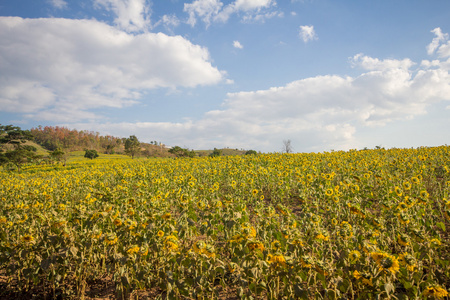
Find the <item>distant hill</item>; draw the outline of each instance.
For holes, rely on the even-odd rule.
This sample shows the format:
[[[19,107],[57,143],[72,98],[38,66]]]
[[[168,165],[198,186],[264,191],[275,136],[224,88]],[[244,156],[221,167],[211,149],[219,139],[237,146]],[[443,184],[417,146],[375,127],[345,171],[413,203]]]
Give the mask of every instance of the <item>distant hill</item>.
[[[222,148],[224,149],[219,149],[222,153],[223,156],[244,155],[247,151],[247,150],[232,149],[228,148]],[[215,150],[194,150],[197,154],[197,155],[201,157],[210,155]]]
[[[100,135],[98,132],[85,130],[81,131],[64,127],[54,126],[46,126],[44,127],[40,126],[37,128],[33,128],[30,130],[34,138],[34,142],[38,144],[43,148],[49,151],[52,151],[60,148],[67,152],[80,151],[87,149],[92,150],[96,150],[101,153],[108,154],[123,154],[125,149],[124,145],[127,138],[121,138],[108,135]],[[141,142],[141,156],[154,156],[161,157],[170,156],[167,149],[163,144],[155,142],[149,143],[145,143]]]

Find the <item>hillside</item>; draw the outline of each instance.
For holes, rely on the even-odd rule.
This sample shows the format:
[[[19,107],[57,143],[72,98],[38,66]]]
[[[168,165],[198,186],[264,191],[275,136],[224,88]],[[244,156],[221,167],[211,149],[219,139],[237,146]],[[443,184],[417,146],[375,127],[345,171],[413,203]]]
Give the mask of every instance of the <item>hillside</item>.
[[[221,151],[221,155],[224,156],[225,156],[244,155],[246,152],[246,150],[242,150],[226,148],[221,148],[223,149],[217,149]],[[211,154],[215,150],[194,150],[199,157],[207,156]]]

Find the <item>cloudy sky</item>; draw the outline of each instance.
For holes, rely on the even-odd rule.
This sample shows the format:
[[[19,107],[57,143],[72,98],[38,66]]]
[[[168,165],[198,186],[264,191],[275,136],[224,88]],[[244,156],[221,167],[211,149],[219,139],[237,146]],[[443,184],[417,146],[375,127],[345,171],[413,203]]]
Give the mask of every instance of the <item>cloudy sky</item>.
[[[120,137],[135,135],[143,142],[158,141],[172,146],[177,145],[191,149],[234,148],[271,152],[281,152],[284,140],[291,140],[295,152],[315,152],[381,147],[414,147],[450,144],[450,0],[385,0],[373,1],[299,0],[30,0],[1,0],[0,5],[0,123],[17,125],[27,129],[40,125],[63,126],[80,130],[89,130]]]

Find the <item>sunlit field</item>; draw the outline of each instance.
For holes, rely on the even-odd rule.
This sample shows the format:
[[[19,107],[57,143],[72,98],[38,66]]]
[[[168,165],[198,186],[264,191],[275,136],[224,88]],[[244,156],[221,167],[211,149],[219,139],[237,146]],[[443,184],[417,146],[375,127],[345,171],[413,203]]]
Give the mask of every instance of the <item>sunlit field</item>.
[[[300,154],[269,154],[181,159],[135,159],[123,158],[68,161],[67,165],[24,166],[22,173],[4,171],[0,172],[0,274],[3,279],[2,292],[17,295],[38,291],[49,299],[55,297],[82,299],[95,286],[112,287],[112,294],[119,299],[138,298],[144,291],[148,297],[166,299],[252,299],[332,299],[345,298],[352,299],[389,298],[397,299],[445,298],[450,290],[450,251],[448,231],[450,227],[450,146],[432,148],[377,150]]]

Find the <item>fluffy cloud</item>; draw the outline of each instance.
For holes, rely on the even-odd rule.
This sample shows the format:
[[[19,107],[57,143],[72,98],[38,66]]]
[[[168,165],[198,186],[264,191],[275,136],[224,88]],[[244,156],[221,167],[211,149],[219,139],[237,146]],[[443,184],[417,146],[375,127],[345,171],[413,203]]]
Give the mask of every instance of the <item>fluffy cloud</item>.
[[[243,49],[243,46],[239,41],[235,40],[237,41],[233,41],[233,45],[234,47],[239,49]]]
[[[181,145],[197,149],[228,146],[247,149],[254,148],[264,151],[281,150],[282,140],[289,138],[302,146],[294,148],[298,151],[321,151],[332,148],[337,149],[359,148],[366,145],[360,145],[356,137],[359,131],[364,131],[374,127],[381,128],[391,122],[408,120],[427,113],[427,109],[430,105],[445,101],[450,101],[450,76],[446,59],[417,64],[408,59],[380,59],[358,54],[351,58],[351,64],[356,68],[361,68],[362,72],[355,77],[331,75],[313,77],[294,81],[282,86],[256,91],[229,93],[224,101],[222,109],[209,111],[199,120],[180,123],[141,123],[99,124],[94,126],[107,133],[119,133],[124,136],[135,134],[143,139],[163,141],[170,145]],[[92,125],[77,124],[79,128],[90,129]],[[146,136],[150,131],[152,136]]]
[[[223,5],[223,3],[218,0],[196,0],[191,3],[184,3],[184,11],[189,14],[189,20],[186,22],[192,26],[196,25],[197,18],[200,18],[208,27],[212,20],[219,12]]]
[[[97,7],[103,7],[113,12],[116,16],[115,22],[120,28],[130,32],[145,30],[150,24],[150,17],[149,19],[150,10],[145,0],[94,0]]]
[[[447,41],[448,39],[448,34],[446,33],[442,33],[441,29],[440,28],[436,28],[431,31],[432,32],[437,36],[432,40],[432,41],[427,47],[427,53],[430,55],[432,55],[439,47],[442,41]]]
[[[225,6],[220,0],[196,0],[191,3],[186,3],[183,10],[189,14],[189,18],[187,23],[193,26],[196,24],[198,18],[200,19],[208,26],[214,21],[226,22],[232,14],[236,14],[241,12],[245,13],[242,19],[244,21],[263,21],[264,19],[271,18],[275,16],[283,16],[283,13],[264,11],[276,5],[275,0],[237,0]]]
[[[92,113],[86,113],[90,109],[108,107],[118,108],[135,103],[144,91],[162,87],[173,88],[215,84],[223,79],[223,74],[211,64],[207,49],[194,44],[179,36],[170,36],[160,33],[147,33],[132,35],[94,20],[44,19],[24,19],[17,17],[0,17],[0,103],[1,111],[29,113],[29,117],[59,121],[72,121],[97,117]]]
[[[300,38],[306,43],[306,42],[317,39],[317,36],[314,29],[314,26],[308,26],[304,25],[306,26],[300,26],[299,33]]]

